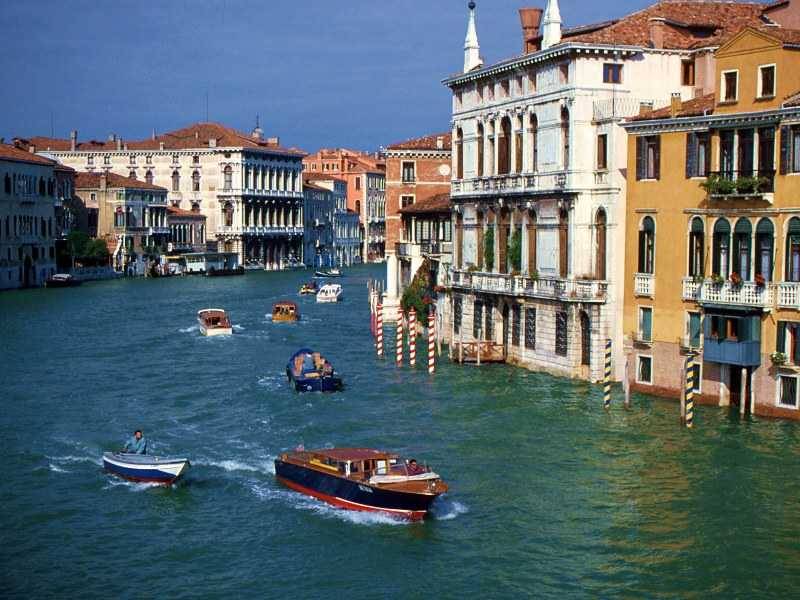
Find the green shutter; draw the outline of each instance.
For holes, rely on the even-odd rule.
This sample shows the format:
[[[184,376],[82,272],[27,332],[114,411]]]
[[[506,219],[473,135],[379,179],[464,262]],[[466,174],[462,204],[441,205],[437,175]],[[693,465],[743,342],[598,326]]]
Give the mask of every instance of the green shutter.
[[[642,325],[642,337],[644,341],[652,341],[652,309],[647,309],[642,309],[641,313]]]
[[[696,313],[690,313],[689,328],[690,345],[693,347],[697,347],[700,345],[701,323],[701,318],[700,314]]]
[[[786,328],[786,321],[778,321],[777,325],[777,329],[776,352],[785,352]]]

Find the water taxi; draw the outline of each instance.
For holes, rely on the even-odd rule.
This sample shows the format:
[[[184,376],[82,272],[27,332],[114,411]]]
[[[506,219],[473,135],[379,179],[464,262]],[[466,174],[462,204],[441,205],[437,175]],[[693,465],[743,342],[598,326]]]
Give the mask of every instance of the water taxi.
[[[154,483],[170,485],[176,481],[187,471],[190,466],[189,460],[185,458],[169,457],[161,457],[137,454],[105,452],[103,456],[103,467],[108,472],[129,481]]]
[[[201,333],[206,336],[229,335],[233,333],[231,322],[225,310],[211,308],[198,311],[197,318]]]
[[[344,509],[384,513],[409,520],[421,520],[427,515],[433,501],[448,490],[448,486],[435,472],[424,466],[418,465],[414,459],[405,460],[395,453],[366,448],[333,448],[307,451],[300,449],[282,454],[275,461],[275,471],[277,480],[291,489]]]
[[[332,268],[326,271],[322,270],[316,271],[314,277],[319,278],[328,278],[341,277],[341,273],[340,269],[336,268]]]
[[[332,365],[319,353],[307,348],[303,348],[294,353],[290,358],[286,367],[286,374],[288,379],[294,386],[296,391],[301,392],[311,391],[330,392],[340,390],[342,386],[342,380],[337,375]]]
[[[300,316],[297,304],[290,301],[281,301],[274,304],[272,310],[272,322],[295,322],[299,320]]]
[[[327,303],[340,301],[343,293],[341,284],[326,284],[321,287],[316,296],[316,301],[319,303]]]
[[[56,288],[75,287],[81,285],[81,281],[76,279],[70,274],[58,273],[47,279],[45,283],[45,287],[50,288]]]
[[[309,295],[313,294],[315,295],[318,291],[318,287],[316,282],[312,281],[303,284],[299,291],[299,295]]]

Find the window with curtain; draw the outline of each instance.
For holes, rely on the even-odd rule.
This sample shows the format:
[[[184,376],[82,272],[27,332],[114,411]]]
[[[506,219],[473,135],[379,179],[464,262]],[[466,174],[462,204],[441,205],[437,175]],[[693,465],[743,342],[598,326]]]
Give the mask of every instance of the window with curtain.
[[[733,242],[733,271],[739,274],[744,282],[751,280],[751,250],[752,226],[749,220],[742,218],[737,221],[734,229]]]
[[[729,222],[725,219],[720,219],[714,224],[712,274],[726,278],[730,270],[730,238],[731,230]]]
[[[765,282],[769,282],[773,280],[774,242],[774,228],[772,223],[768,218],[763,218],[758,223],[756,228],[755,249],[756,253],[755,270],[755,274],[762,276]]]
[[[639,234],[639,245],[638,268],[638,273],[654,274],[654,255],[655,233],[655,225],[654,220],[648,216],[643,219]]]
[[[178,192],[180,188],[180,176],[178,171],[174,170],[171,177],[172,183],[172,191],[174,192]]]
[[[694,217],[691,222],[689,238],[689,256],[688,275],[692,277],[699,276],[704,276],[704,225],[703,220],[699,217]]]
[[[639,339],[648,342],[652,341],[652,307],[639,307]]]
[[[800,218],[794,217],[790,219],[788,226],[786,244],[786,271],[785,280],[791,282],[800,282]]]

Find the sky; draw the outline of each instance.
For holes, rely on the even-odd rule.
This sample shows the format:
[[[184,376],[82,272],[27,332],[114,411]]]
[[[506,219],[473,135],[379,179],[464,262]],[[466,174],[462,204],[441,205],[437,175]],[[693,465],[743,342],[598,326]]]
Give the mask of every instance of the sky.
[[[6,50],[0,54],[0,70],[4,75],[0,103],[0,133],[8,142],[13,136],[51,135],[67,138],[71,129],[78,129],[80,139],[103,139],[113,132],[125,139],[140,139],[207,119],[250,132],[258,114],[266,136],[280,136],[281,144],[313,151],[321,147],[346,147],[370,150],[417,136],[449,130],[451,96],[440,80],[461,70],[468,11],[464,0],[163,0],[159,2],[75,0],[0,1],[0,25]],[[477,27],[482,56],[487,64],[521,53],[522,40],[517,9],[523,6],[544,6],[546,0],[477,0]],[[651,4],[646,0],[619,0],[612,2],[560,0],[564,26],[580,25],[620,16]]]

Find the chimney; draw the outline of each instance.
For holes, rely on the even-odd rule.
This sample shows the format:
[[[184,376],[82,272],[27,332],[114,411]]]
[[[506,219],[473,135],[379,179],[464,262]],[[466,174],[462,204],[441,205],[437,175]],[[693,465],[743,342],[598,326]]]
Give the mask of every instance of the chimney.
[[[543,10],[538,8],[522,8],[518,11],[522,28],[523,40],[523,53],[527,53],[530,51],[528,41],[537,36]]]
[[[280,145],[280,141],[279,137],[271,137],[266,140],[269,145],[279,146]]]
[[[651,102],[647,101],[645,102],[640,102],[639,107],[639,116],[643,116],[647,113],[653,110],[653,103]]]
[[[75,151],[76,150],[77,142],[77,136],[78,134],[77,130],[72,130],[70,133],[70,142],[71,151]]]
[[[214,137],[210,137],[208,141],[208,146],[211,148],[215,148],[217,145],[217,139]]]
[[[680,92],[674,92],[671,94],[670,109],[670,114],[671,118],[675,118],[680,111],[682,103],[681,96]]]
[[[151,140],[154,141],[156,140],[156,132],[154,128],[152,130],[151,136]]]
[[[164,149],[165,151],[165,142],[161,141],[160,143],[159,141],[159,150],[163,151]]]
[[[199,140],[199,131],[197,128],[195,131],[195,139],[198,140]]]
[[[29,152],[35,155],[36,149],[35,145],[31,144],[30,146],[29,144]]]
[[[119,150],[117,151],[122,150],[122,141],[121,137],[117,137],[116,140],[116,149]]]
[[[105,191],[107,188],[107,173],[108,172],[104,171],[100,174],[100,181],[99,185],[101,191]]]
[[[444,141],[442,136],[438,136],[436,139],[436,146],[439,150],[443,149],[443,145]]]
[[[650,43],[652,48],[659,49],[664,48],[664,34],[666,19],[659,17],[652,17],[648,19]]]

